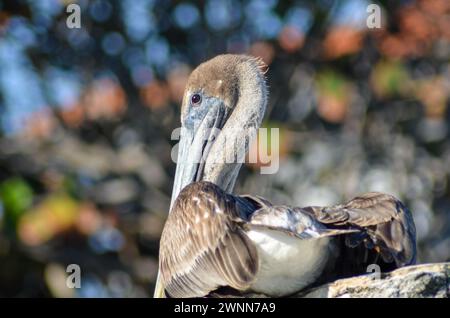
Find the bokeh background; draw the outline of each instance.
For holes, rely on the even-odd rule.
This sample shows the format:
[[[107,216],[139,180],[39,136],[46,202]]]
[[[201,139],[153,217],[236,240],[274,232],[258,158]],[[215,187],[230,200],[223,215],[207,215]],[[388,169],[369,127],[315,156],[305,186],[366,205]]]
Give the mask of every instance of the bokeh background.
[[[280,171],[274,175],[260,175],[259,163],[243,166],[235,192],[259,194],[277,203],[300,205],[337,203],[369,190],[389,192],[403,200],[413,211],[417,227],[420,262],[450,261],[450,111],[450,0],[372,1],[381,6],[382,29],[368,29],[366,25],[368,0],[321,0],[315,1],[239,0],[173,1],[142,0],[106,1],[16,0],[0,2],[0,297],[147,297],[152,295],[157,269],[158,241],[168,210],[175,165],[171,160],[172,130],[179,126],[179,106],[187,76],[198,63],[223,52],[246,53],[261,57],[270,66],[267,75],[271,93],[264,126],[280,128]],[[66,289],[66,266],[73,263],[81,265],[82,285],[80,289]],[[81,29],[67,29],[66,5],[77,2],[81,9]]]

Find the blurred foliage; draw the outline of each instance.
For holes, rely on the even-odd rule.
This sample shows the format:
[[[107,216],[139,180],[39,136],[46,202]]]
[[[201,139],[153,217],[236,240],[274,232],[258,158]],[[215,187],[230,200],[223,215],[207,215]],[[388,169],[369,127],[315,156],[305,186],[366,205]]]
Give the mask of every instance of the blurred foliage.
[[[5,215],[5,219],[10,222],[10,226],[14,226],[28,207],[32,204],[33,191],[29,185],[22,179],[18,178],[14,178],[3,181],[0,187],[0,197],[2,201],[3,208]]]
[[[396,61],[387,61],[378,63],[373,71],[372,76],[371,82],[374,91],[376,95],[380,98],[384,98],[391,97],[400,96],[404,95],[406,97],[410,92],[407,91],[408,86],[408,82],[410,81],[407,71],[404,65]]]
[[[363,191],[383,191],[396,195],[410,207],[416,219],[420,262],[450,261],[450,111],[450,1],[443,0],[375,1],[381,6],[382,28],[369,30],[366,26],[368,0],[279,1],[275,0],[213,0],[191,1],[147,0],[80,0],[0,1],[0,296],[107,297],[146,297],[151,295],[157,271],[158,240],[167,214],[175,165],[171,159],[173,129],[179,126],[179,108],[187,78],[194,67],[212,56],[226,52],[251,54],[262,58],[269,67],[267,77],[271,94],[264,126],[280,128],[280,139],[252,146],[252,150],[279,145],[280,169],[276,175],[261,175],[258,169],[266,164],[263,159],[243,167],[235,192],[259,194],[284,205],[331,204],[348,199]],[[82,268],[82,289],[66,288],[66,265],[76,263]],[[81,29],[68,29],[66,5],[77,2],[81,9]]]

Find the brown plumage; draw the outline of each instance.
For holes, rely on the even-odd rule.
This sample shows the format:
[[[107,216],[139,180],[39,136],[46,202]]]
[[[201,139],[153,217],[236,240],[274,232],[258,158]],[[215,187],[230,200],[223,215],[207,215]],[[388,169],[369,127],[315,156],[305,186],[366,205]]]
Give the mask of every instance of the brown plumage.
[[[267,65],[261,59],[243,55],[236,55],[227,54],[220,55],[211,60],[199,65],[191,74],[186,85],[181,111],[181,118],[186,117],[187,111],[188,100],[191,93],[201,91],[206,95],[221,98],[228,108],[234,108],[239,97],[240,92],[239,89],[242,84],[241,81],[243,75],[253,76],[246,67],[249,66],[254,67],[262,77],[267,71]]]
[[[365,273],[369,264],[379,264],[384,271],[415,263],[415,229],[410,212],[393,196],[372,192],[357,197],[345,204],[328,207],[304,207],[274,206],[264,199],[247,195],[243,196],[234,196],[226,193],[214,184],[204,181],[193,183],[185,187],[176,200],[167,222],[173,226],[165,227],[161,240],[161,265],[162,281],[169,297],[194,297],[205,296],[225,285],[244,292],[249,289],[257,273],[259,261],[255,247],[245,233],[252,228],[260,227],[283,232],[301,239],[311,239],[328,236],[333,236],[339,246],[345,252],[339,254],[324,272],[319,282],[323,282],[342,277]],[[347,263],[351,254],[351,263]]]
[[[320,222],[329,226],[355,226],[364,231],[367,235],[367,241],[371,243],[368,247],[376,248],[383,259],[387,263],[395,262],[398,267],[415,263],[416,260],[415,231],[414,221],[410,212],[403,204],[403,203],[391,195],[375,192],[370,192],[361,195],[344,204],[337,205],[329,207],[309,207],[303,209],[309,213],[313,213],[314,217]],[[347,241],[350,248],[353,244],[350,241],[354,235],[350,235]],[[357,239],[354,244],[358,243]]]
[[[161,266],[162,280],[168,294],[173,297],[196,297],[203,296],[222,286],[230,286],[239,290],[247,289],[257,270],[258,263],[256,250],[239,223],[239,208],[231,196],[224,195],[222,191],[211,183],[203,182],[198,182],[182,191],[176,201],[167,221],[172,227],[165,227],[161,240]]]
[[[181,122],[186,131],[182,134],[170,212],[161,237],[159,267],[160,271],[154,296],[185,297],[198,297],[221,293],[224,288],[239,293],[254,291],[273,296],[285,296],[304,288],[337,278],[364,273],[370,264],[379,264],[383,271],[414,263],[416,258],[415,228],[411,213],[399,200],[392,196],[375,192],[363,194],[344,204],[327,207],[294,207],[273,205],[265,199],[248,195],[231,195],[242,162],[223,161],[228,150],[247,152],[251,140],[242,137],[242,128],[256,131],[260,125],[267,105],[267,89],[264,75],[266,66],[258,59],[241,55],[221,55],[200,65],[192,72],[185,90],[181,114]],[[208,132],[212,128],[220,128],[220,132],[215,135]],[[191,99],[195,95],[195,104]]]

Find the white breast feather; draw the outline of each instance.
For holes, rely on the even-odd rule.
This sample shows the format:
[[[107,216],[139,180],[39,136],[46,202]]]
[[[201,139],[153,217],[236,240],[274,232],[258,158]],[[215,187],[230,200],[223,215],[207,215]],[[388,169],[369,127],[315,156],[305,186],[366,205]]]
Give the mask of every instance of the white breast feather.
[[[290,236],[282,232],[266,229],[255,229],[247,232],[247,234],[257,247],[259,258],[260,267],[255,280],[251,287],[251,290],[273,296],[285,296],[300,290],[315,281],[322,271],[328,259],[328,247],[330,242],[330,238],[311,239],[305,240]]]

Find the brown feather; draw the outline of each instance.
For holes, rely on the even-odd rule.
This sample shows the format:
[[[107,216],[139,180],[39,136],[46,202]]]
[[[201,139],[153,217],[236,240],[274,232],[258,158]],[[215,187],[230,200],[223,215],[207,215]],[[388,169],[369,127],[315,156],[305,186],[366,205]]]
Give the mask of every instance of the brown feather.
[[[160,255],[160,265],[163,285],[169,297],[195,297],[204,296],[222,286],[228,286],[240,290],[245,290],[253,280],[258,268],[258,257],[255,247],[240,227],[236,226],[233,219],[239,218],[239,211],[236,211],[233,198],[222,191],[217,187],[207,182],[197,182],[186,187],[179,195],[169,216],[161,238]]]
[[[330,264],[316,283],[352,275],[363,273],[369,264],[381,264],[383,270],[390,270],[403,265],[413,264],[416,258],[415,229],[411,214],[401,202],[392,196],[379,193],[368,193],[355,198],[346,203],[329,207],[309,207],[301,208],[285,206],[275,206],[263,198],[248,196],[235,196],[227,194],[214,184],[203,181],[188,185],[179,195],[169,216],[161,238],[160,264],[162,279],[167,295],[173,297],[202,297],[228,286],[243,293],[249,288],[258,271],[258,257],[256,248],[244,232],[254,226],[265,227],[299,237],[299,239],[314,239],[327,236],[335,237],[336,262]]]
[[[331,226],[344,226],[357,227],[366,231],[375,246],[379,248],[381,254],[386,262],[390,262],[393,258],[398,266],[414,264],[416,260],[416,235],[414,222],[410,211],[397,199],[390,195],[374,192],[370,192],[357,197],[344,204],[328,207],[308,207],[303,209],[314,214],[318,221]],[[347,245],[354,245],[354,242]]]

